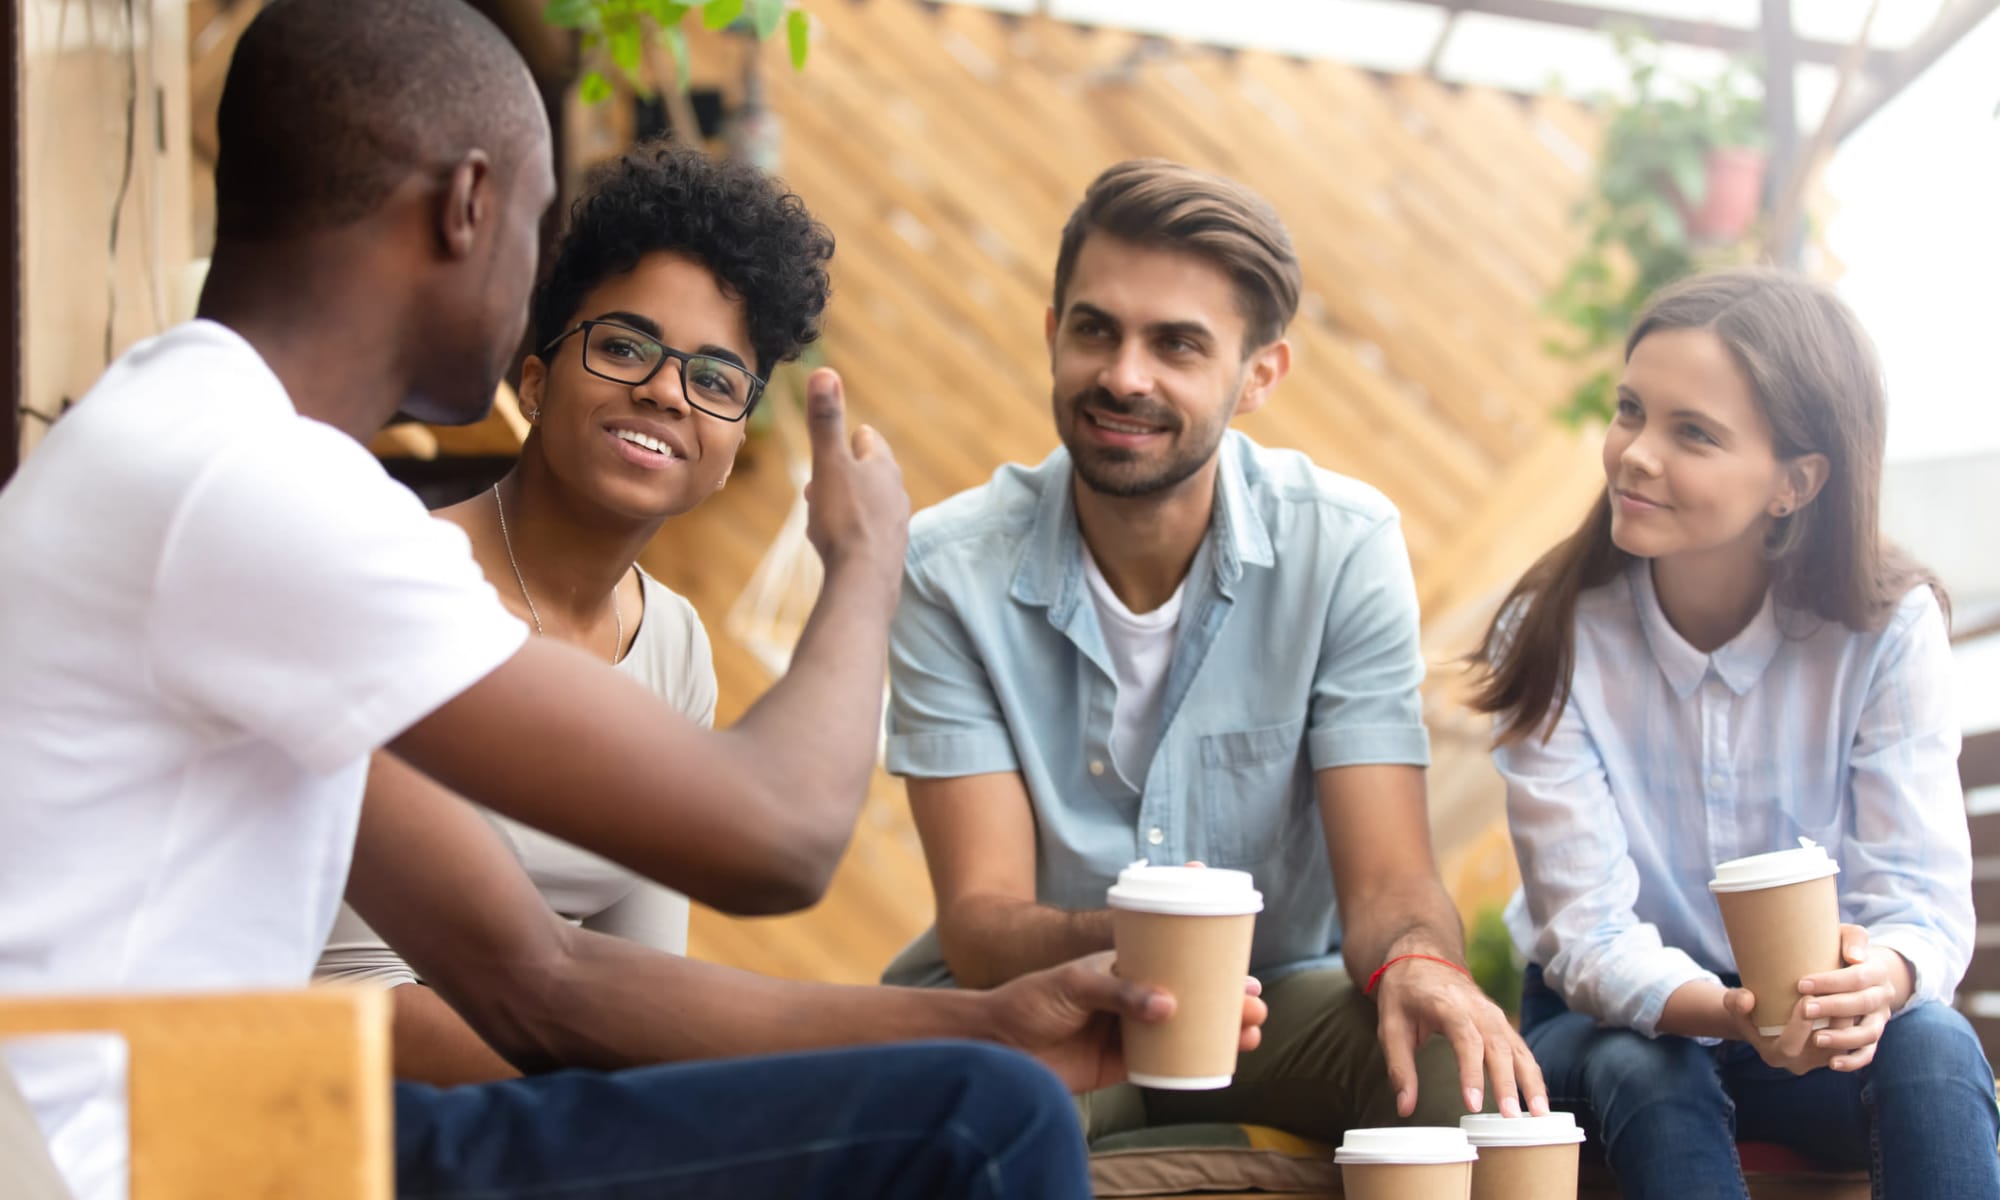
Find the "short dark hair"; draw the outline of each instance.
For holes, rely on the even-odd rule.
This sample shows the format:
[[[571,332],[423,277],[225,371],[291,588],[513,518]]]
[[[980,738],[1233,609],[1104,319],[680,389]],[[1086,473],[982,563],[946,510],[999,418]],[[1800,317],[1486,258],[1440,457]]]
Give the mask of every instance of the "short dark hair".
[[[473,148],[486,149],[502,177],[511,173],[515,151],[545,118],[523,60],[494,24],[459,0],[274,0],[250,22],[233,56],[218,111],[219,152],[216,172],[217,238],[261,239],[341,226],[371,214],[411,173],[445,168]]]
[[[570,213],[569,222],[530,309],[536,347],[564,333],[589,292],[607,279],[629,272],[649,253],[678,252],[699,262],[715,275],[725,292],[743,302],[759,375],[795,357],[818,336],[830,289],[827,265],[834,251],[834,237],[779,180],[741,161],[714,158],[696,148],[658,140],[639,145],[595,170]]]
[[[1296,313],[1301,289],[1301,271],[1286,228],[1273,207],[1253,190],[1234,180],[1163,159],[1133,159],[1109,167],[1094,180],[1063,230],[1055,271],[1053,304],[1060,315],[1080,250],[1089,233],[1098,232],[1140,245],[1181,250],[1206,258],[1232,277],[1246,325],[1245,352],[1277,340]]]

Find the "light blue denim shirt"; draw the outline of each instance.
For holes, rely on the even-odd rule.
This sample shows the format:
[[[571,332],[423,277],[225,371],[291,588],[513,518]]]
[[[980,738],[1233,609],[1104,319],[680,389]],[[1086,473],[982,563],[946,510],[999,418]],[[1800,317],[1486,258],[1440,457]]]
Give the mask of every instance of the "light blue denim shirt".
[[[1766,601],[1747,629],[1708,655],[1681,638],[1661,609],[1644,561],[1578,599],[1572,693],[1547,741],[1531,738],[1498,749],[1493,757],[1507,784],[1508,816],[1526,887],[1507,912],[1516,942],[1573,1009],[1653,1037],[1667,999],[1680,985],[1736,970],[1718,908],[1707,884],[1718,861],[1795,847],[1800,835],[1819,841],[1838,862],[1841,920],[1868,928],[1872,942],[1897,949],[1913,968],[1916,1001],[1949,1002],[1970,961],[1974,932],[1971,853],[1956,763],[1961,742],[1952,702],[1950,649],[1943,614],[1928,587],[1911,589],[1879,632],[1862,632]]]
[[[901,602],[892,629],[888,769],[904,776],[944,777],[1018,770],[1035,809],[1038,902],[1070,910],[1101,909],[1118,870],[1138,859],[1175,864],[1190,860],[1251,871],[1266,899],[1253,944],[1252,968],[1267,977],[1331,959],[1341,936],[1312,773],[1355,764],[1428,764],[1418,688],[1424,673],[1414,584],[1396,510],[1373,488],[1317,468],[1300,453],[1265,449],[1233,430],[1222,444],[1211,526],[1191,566],[1163,699],[1159,744],[1143,779],[1124,779],[1109,750],[1117,686],[1086,583],[1068,453],[1060,448],[1036,467],[1003,466],[990,482],[926,510],[913,520]],[[949,983],[933,934],[924,935],[884,975],[889,983]]]

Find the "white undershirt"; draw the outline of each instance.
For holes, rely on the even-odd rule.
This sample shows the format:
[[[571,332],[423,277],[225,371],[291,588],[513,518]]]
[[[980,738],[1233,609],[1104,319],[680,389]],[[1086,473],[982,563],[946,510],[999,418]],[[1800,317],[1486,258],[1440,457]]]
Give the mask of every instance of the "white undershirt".
[[[1133,613],[1116,595],[1086,546],[1083,550],[1084,571],[1096,607],[1103,639],[1113,666],[1117,692],[1110,745],[1114,766],[1128,783],[1142,787],[1159,737],[1164,687],[1174,651],[1185,580],[1161,606],[1147,613]]]

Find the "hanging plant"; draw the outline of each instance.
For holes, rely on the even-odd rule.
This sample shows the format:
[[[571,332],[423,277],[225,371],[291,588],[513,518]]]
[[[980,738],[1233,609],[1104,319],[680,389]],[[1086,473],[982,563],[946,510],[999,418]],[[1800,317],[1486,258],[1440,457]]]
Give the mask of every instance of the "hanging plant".
[[[1663,72],[1658,43],[1622,37],[1617,44],[1633,82],[1631,98],[1611,105],[1594,190],[1579,206],[1578,217],[1589,229],[1585,247],[1571,263],[1545,307],[1573,329],[1572,337],[1546,342],[1546,351],[1568,361],[1603,363],[1620,344],[1650,297],[1665,285],[1708,265],[1750,258],[1757,243],[1752,230],[1760,214],[1764,180],[1764,111],[1760,87],[1747,69],[1737,63],[1712,83],[1700,84]],[[1604,366],[1581,383],[1558,414],[1572,425],[1613,416],[1617,372]]]
[[[809,49],[810,17],[795,0],[547,0],[542,18],[553,27],[579,31],[588,65],[579,82],[579,96],[587,104],[607,100],[613,91],[605,66],[619,73],[638,94],[650,96],[655,89],[646,69],[644,49],[649,36],[667,47],[674,61],[676,86],[685,90],[689,76],[689,45],[683,25],[686,18],[697,13],[704,28],[718,32],[742,22],[760,41],[772,37],[783,27],[793,69],[804,68]]]

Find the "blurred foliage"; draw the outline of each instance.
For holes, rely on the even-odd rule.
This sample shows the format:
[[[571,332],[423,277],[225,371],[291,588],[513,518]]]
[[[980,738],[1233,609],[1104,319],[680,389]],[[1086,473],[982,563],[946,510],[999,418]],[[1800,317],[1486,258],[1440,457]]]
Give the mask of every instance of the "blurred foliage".
[[[1503,1009],[1511,1020],[1517,1021],[1523,978],[1522,966],[1517,959],[1511,935],[1505,925],[1501,908],[1489,904],[1480,910],[1467,937],[1466,954],[1468,968],[1481,989]]]
[[[792,67],[803,70],[809,50],[810,18],[796,0],[546,0],[542,18],[553,27],[579,30],[588,66],[579,83],[579,97],[586,103],[597,104],[609,98],[613,89],[604,68],[607,63],[641,95],[651,95],[655,87],[645,67],[644,47],[649,35],[667,47],[675,63],[675,85],[685,90],[689,76],[689,47],[683,23],[690,14],[698,14],[703,27],[717,31],[741,24],[761,41],[784,29]]]
[[[1742,259],[1754,238],[1723,246],[1699,246],[1689,233],[1686,214],[1701,208],[1708,185],[1708,157],[1717,148],[1762,147],[1765,126],[1761,84],[1746,66],[1736,63],[1712,83],[1698,83],[1664,70],[1660,43],[1634,36],[1620,36],[1616,45],[1633,82],[1630,98],[1607,104],[1608,120],[1594,190],[1579,204],[1577,218],[1588,230],[1587,242],[1546,302],[1546,309],[1573,329],[1571,337],[1546,341],[1545,351],[1569,361],[1602,364],[1622,340],[1651,295],[1665,285],[1706,265]],[[1617,371],[1607,366],[1583,380],[1558,415],[1572,425],[1613,416]]]

